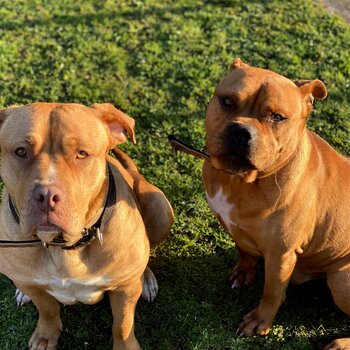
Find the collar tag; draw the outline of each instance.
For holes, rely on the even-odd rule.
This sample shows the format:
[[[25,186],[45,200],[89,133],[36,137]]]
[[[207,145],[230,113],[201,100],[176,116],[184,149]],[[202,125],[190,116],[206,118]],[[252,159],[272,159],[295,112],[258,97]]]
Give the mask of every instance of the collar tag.
[[[101,231],[99,227],[97,227],[96,231],[96,235],[99,242],[102,247],[103,244],[103,236]]]

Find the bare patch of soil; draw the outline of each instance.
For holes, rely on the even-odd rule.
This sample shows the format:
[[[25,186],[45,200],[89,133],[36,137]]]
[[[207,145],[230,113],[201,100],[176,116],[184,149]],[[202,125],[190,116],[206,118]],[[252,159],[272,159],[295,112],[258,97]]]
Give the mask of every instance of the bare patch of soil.
[[[331,13],[339,15],[344,18],[347,23],[350,23],[350,1],[348,0],[317,0],[317,1],[325,6]]]

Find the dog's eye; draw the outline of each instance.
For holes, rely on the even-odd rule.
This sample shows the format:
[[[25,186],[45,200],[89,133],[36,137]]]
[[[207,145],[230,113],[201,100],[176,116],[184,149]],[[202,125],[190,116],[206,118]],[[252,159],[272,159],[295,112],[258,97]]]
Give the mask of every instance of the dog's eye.
[[[280,114],[276,113],[273,113],[269,116],[268,121],[274,123],[279,123],[286,120],[287,118]]]
[[[224,96],[226,97],[222,97],[221,100],[222,105],[228,108],[232,108],[234,105],[234,103],[230,97]]]
[[[77,157],[79,159],[83,159],[87,157],[88,156],[87,152],[80,150],[79,152],[78,150]]]
[[[15,153],[18,157],[25,158],[27,157],[27,152],[25,148],[24,147],[20,147],[16,149],[15,152]]]

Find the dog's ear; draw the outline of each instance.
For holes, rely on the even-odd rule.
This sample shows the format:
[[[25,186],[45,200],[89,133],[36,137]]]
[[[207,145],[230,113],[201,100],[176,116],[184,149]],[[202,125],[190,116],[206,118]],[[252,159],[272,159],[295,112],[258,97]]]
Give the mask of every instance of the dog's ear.
[[[248,65],[241,60],[241,58],[235,58],[231,64],[230,69],[230,71],[232,71],[236,69],[242,68],[246,68],[250,66]]]
[[[112,149],[116,144],[120,144],[126,141],[127,138],[126,133],[134,144],[136,144],[134,129],[135,123],[134,119],[128,116],[121,111],[115,108],[112,104],[108,103],[104,103],[100,104],[94,104],[90,107],[99,110],[103,112],[99,119],[106,123],[109,129],[112,140],[111,141]]]
[[[8,107],[0,109],[0,128],[6,119],[9,115],[9,111],[22,106],[18,105],[13,105]]]
[[[300,88],[301,91],[304,96],[310,96],[310,103],[313,104],[313,100],[316,99],[325,99],[327,96],[327,90],[323,82],[317,79],[315,80],[300,80],[294,81],[295,85]]]
[[[6,114],[7,108],[2,108],[4,109],[0,109],[0,127],[1,127],[3,123],[6,120],[7,116],[7,112]]]

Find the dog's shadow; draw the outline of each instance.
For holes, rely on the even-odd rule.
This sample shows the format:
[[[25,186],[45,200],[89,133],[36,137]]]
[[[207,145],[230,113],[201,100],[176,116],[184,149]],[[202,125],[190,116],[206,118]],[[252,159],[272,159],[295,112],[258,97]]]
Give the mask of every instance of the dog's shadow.
[[[257,305],[262,295],[264,275],[262,259],[259,264],[258,280],[254,286],[232,291],[228,282],[230,269],[238,259],[237,251],[228,250],[215,254],[185,258],[157,258],[152,267],[158,278],[160,286],[159,296],[153,305],[140,302],[138,310],[138,335],[146,349],[225,349],[244,350],[248,349],[295,350],[318,349],[335,338],[349,336],[350,330],[350,319],[335,306],[325,280],[316,280],[300,285],[289,285],[286,301],[281,307],[276,317],[273,328],[267,337],[244,338],[236,334],[237,326],[243,316]]]
[[[140,300],[137,307],[135,319],[136,334],[144,350],[165,349],[215,349],[219,350],[230,349],[317,349],[337,336],[345,336],[350,327],[350,321],[334,305],[325,281],[316,281],[288,288],[286,303],[280,308],[270,335],[266,337],[241,338],[235,332],[241,317],[257,305],[262,293],[263,273],[261,265],[256,286],[232,291],[227,283],[232,260],[237,260],[236,252],[229,250],[214,254],[202,256],[180,257],[165,257],[159,256],[150,263],[159,283],[159,295],[153,303]],[[79,305],[62,307],[63,332],[59,341],[59,350],[83,349],[92,350],[113,349],[111,330],[112,317],[107,297],[99,303],[91,306]],[[0,278],[1,313],[0,317],[4,319],[8,318],[0,331],[0,346],[1,350],[24,349],[37,321],[37,314],[34,306],[30,304],[18,309],[14,306],[14,288],[9,280]],[[9,332],[9,328],[13,328],[13,333]]]

